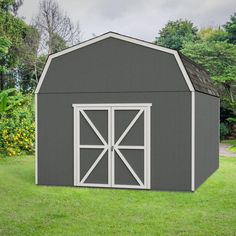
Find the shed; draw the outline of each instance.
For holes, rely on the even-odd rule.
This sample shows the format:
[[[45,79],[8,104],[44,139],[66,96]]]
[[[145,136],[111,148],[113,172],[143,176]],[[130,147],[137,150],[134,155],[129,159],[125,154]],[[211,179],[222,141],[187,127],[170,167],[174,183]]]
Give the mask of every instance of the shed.
[[[219,96],[211,81],[209,74],[200,66],[176,51],[112,32],[104,34],[49,56],[35,92],[36,110],[36,184],[45,185],[79,186],[184,191],[195,191],[219,166]]]

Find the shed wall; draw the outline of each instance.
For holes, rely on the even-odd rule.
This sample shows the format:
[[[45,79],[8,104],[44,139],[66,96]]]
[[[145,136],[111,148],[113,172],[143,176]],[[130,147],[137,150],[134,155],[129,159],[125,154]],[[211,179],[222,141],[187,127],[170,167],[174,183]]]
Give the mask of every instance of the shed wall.
[[[64,185],[73,186],[73,180],[73,111],[72,104],[95,103],[152,103],[151,114],[151,189],[187,191],[191,190],[191,92],[154,92],[146,93],[142,93],[91,93],[69,94],[38,94],[38,184],[49,185]]]
[[[195,184],[196,188],[200,186],[219,166],[219,113],[220,115],[219,106],[219,98],[204,94],[196,92],[195,98],[196,104],[195,109],[196,107],[195,115],[196,113],[195,122],[195,155]]]
[[[39,93],[67,93],[90,92],[136,92],[141,91],[145,92],[154,91],[189,91],[189,90],[174,56],[175,55],[138,45],[114,38],[108,38],[98,42],[63,55],[59,57],[53,58]]]

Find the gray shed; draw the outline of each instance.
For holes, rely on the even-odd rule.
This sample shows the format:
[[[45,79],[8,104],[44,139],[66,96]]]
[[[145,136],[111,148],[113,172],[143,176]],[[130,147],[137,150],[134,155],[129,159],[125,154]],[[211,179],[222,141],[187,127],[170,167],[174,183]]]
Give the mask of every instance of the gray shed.
[[[183,191],[195,191],[219,166],[219,99],[218,94],[211,81],[208,73],[204,69],[176,51],[158,46],[144,41],[110,32],[49,56],[36,90],[36,184],[45,185],[79,186]]]

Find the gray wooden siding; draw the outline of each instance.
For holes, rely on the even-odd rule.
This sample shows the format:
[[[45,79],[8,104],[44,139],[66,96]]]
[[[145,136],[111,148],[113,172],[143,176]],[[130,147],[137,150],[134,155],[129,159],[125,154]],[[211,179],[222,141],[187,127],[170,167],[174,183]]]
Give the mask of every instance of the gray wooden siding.
[[[219,98],[204,94],[196,92],[196,98],[195,96],[196,104],[196,114],[195,121],[196,127],[195,125],[196,135],[195,139],[196,144],[195,151],[195,174],[196,172],[195,182],[196,188],[202,184],[219,166]]]
[[[130,92],[165,91],[189,91],[185,80],[173,55],[153,49],[112,38],[109,38],[53,59],[45,78],[39,93],[66,93],[89,92]]]
[[[190,191],[191,187],[191,92],[158,92],[144,93],[91,93],[69,94],[38,94],[38,183],[50,185],[73,185],[73,112],[72,103],[152,103],[151,114],[151,189],[167,190]]]

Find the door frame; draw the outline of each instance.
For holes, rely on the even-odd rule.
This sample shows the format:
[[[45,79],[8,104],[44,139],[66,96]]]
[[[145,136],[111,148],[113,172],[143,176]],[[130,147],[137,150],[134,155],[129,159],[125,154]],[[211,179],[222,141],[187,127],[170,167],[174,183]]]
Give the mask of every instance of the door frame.
[[[72,104],[73,109],[74,113],[74,127],[73,125],[74,140],[74,186],[102,187],[119,188],[146,189],[150,189],[151,175],[151,157],[150,159],[151,151],[151,109],[152,103],[99,103],[97,104]],[[111,152],[111,146],[114,146],[114,114],[115,110],[135,110],[138,109],[142,109],[144,116],[144,165],[144,185],[119,185],[114,183],[114,155],[115,151]],[[108,153],[108,184],[86,183],[80,183],[80,169],[78,160],[80,158],[78,150],[80,145],[79,140],[80,132],[79,128],[80,124],[79,117],[81,109],[88,110],[106,110],[108,113],[108,135],[107,146],[104,145],[104,150],[107,149]]]

